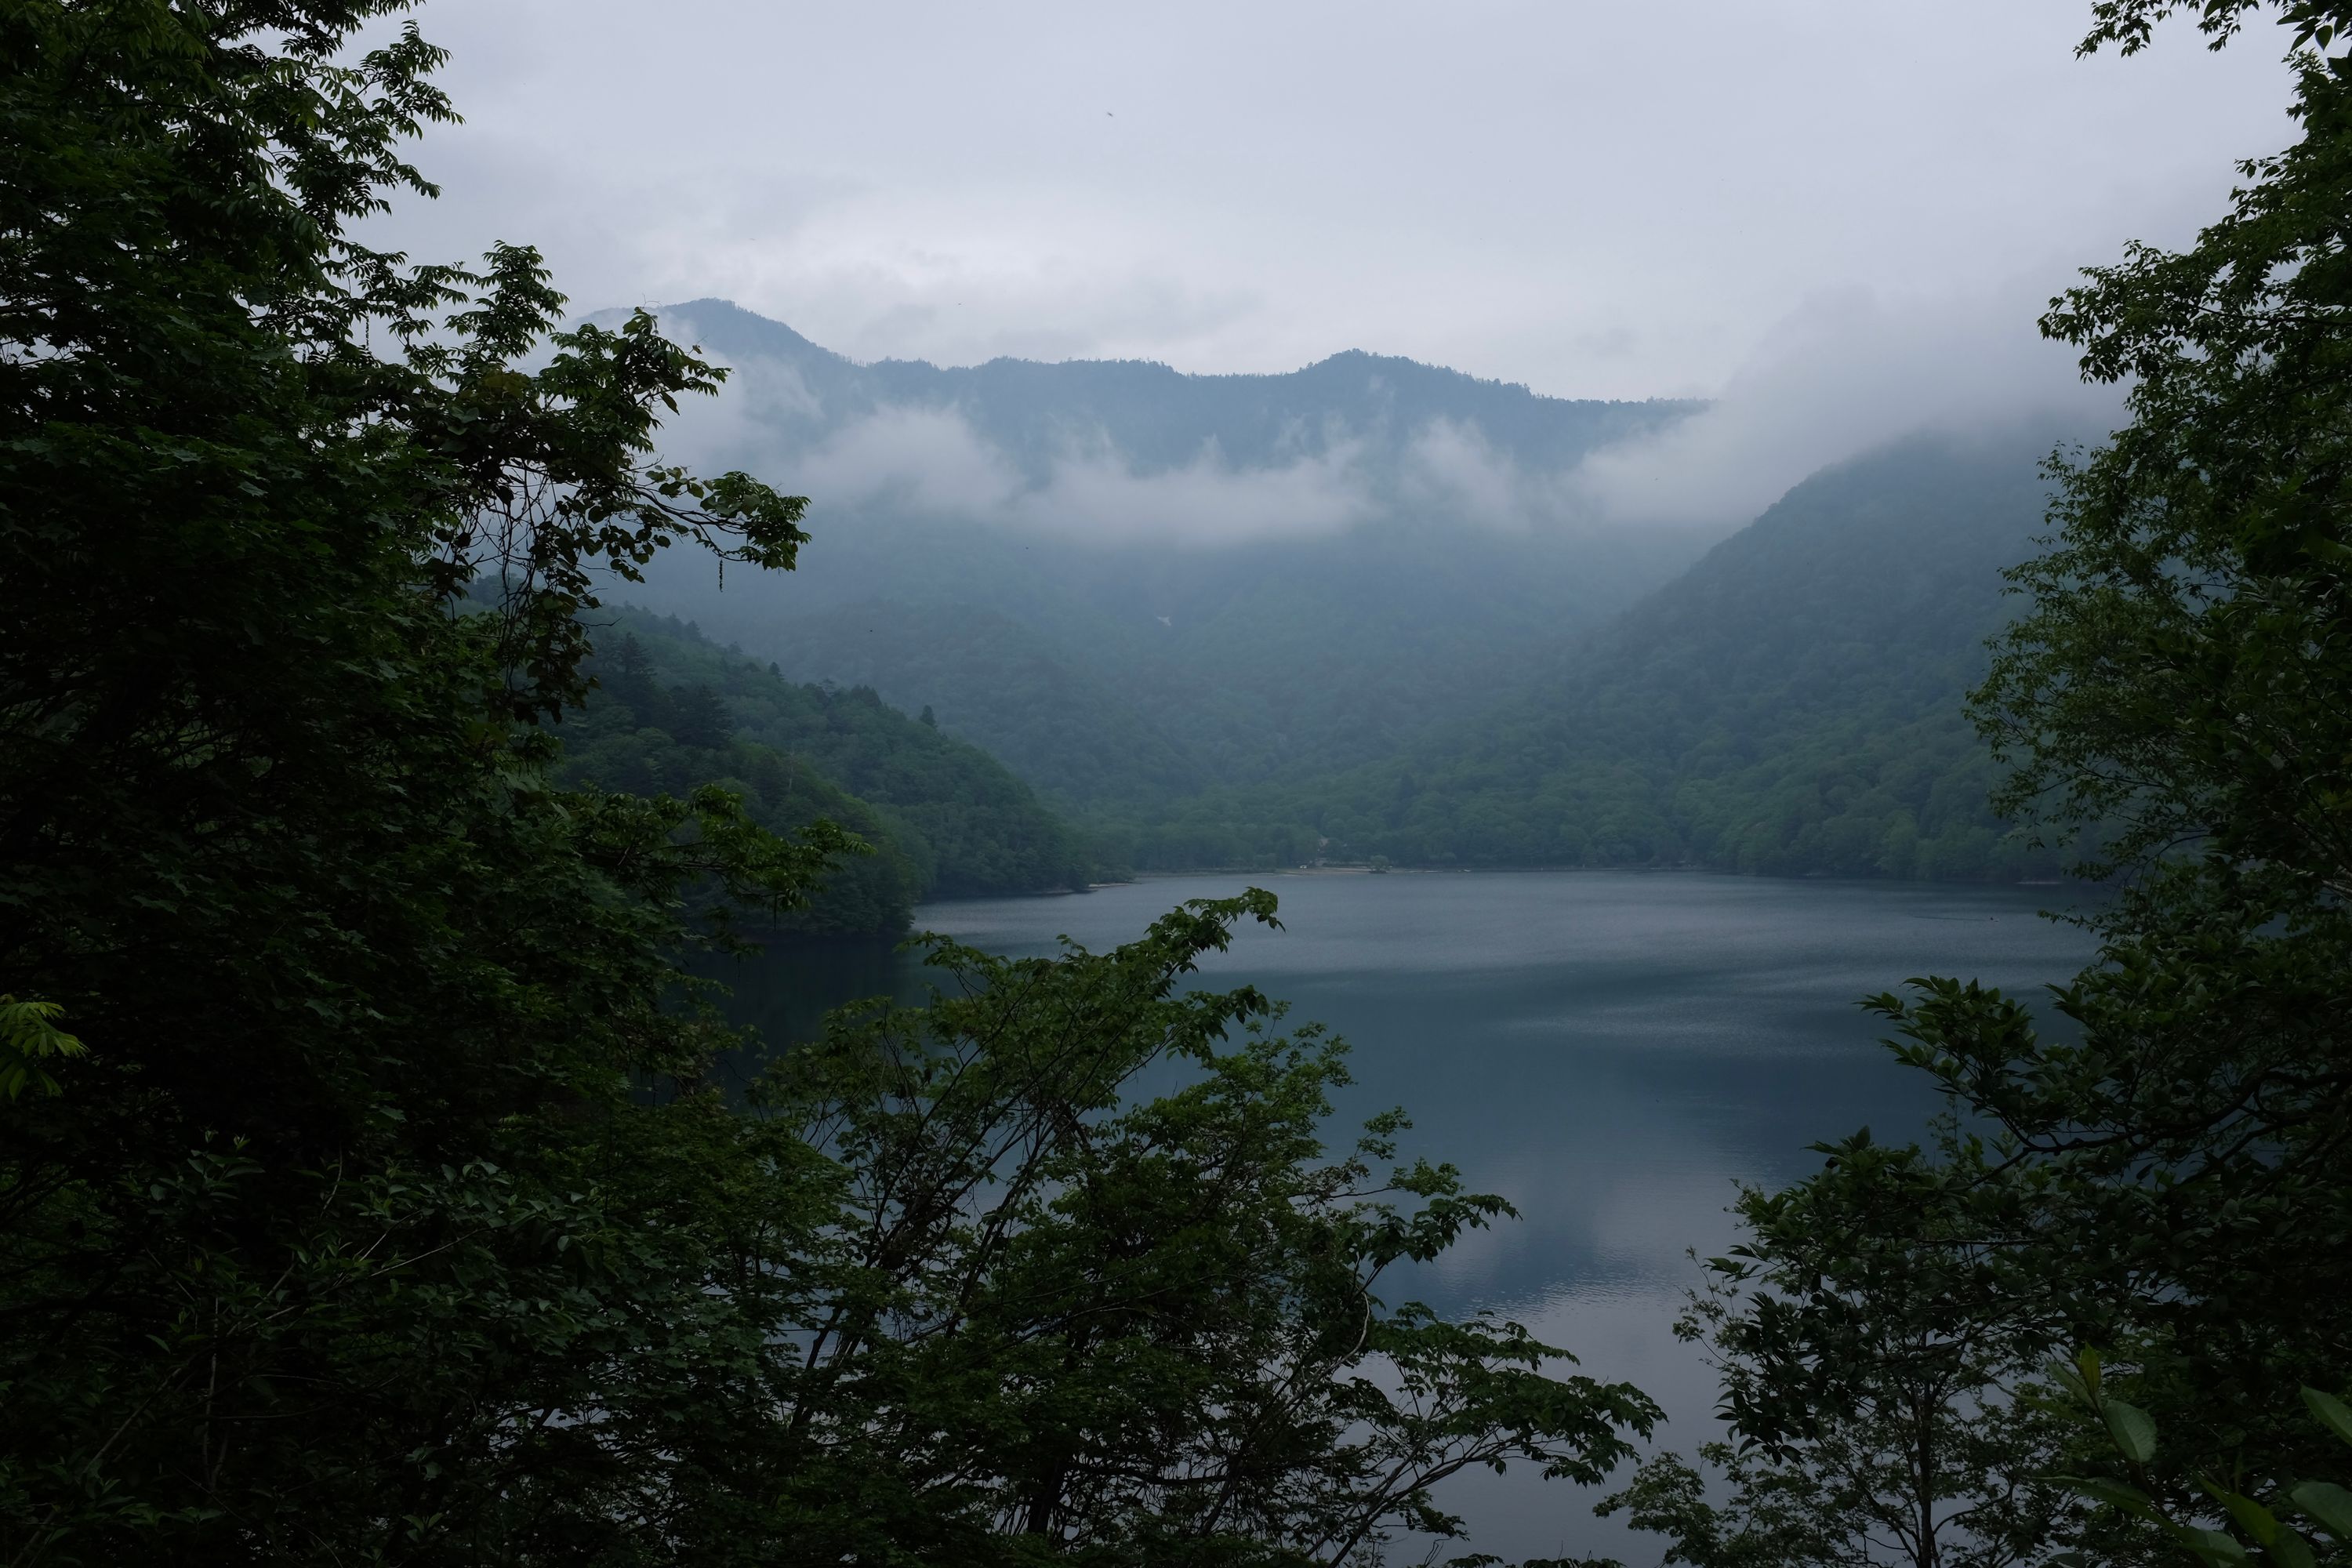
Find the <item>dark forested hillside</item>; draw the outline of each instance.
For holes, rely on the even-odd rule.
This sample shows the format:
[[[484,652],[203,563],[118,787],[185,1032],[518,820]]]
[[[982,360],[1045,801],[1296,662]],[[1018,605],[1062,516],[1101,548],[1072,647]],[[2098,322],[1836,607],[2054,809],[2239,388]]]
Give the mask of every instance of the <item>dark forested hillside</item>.
[[[1075,658],[1054,639],[998,610],[975,605],[883,600],[822,609],[752,634],[785,669],[822,669],[836,683],[878,689],[891,701],[910,711],[932,710],[940,728],[974,742],[1049,797],[1076,805],[1166,803],[1196,793],[1210,782],[1206,770],[1098,667]]]
[[[1484,865],[1696,864],[1759,872],[1931,877],[2016,876],[2056,864],[2006,839],[1986,805],[1995,769],[1961,713],[1961,698],[1987,664],[1984,642],[2007,618],[2000,571],[2029,554],[2046,498],[2037,464],[2054,438],[2040,434],[1981,439],[1916,438],[1813,476],[1686,574],[1598,635],[1559,650],[1512,696],[1391,761],[1331,780],[1203,798],[1166,824],[1137,822],[1133,852],[1144,866],[1381,855],[1406,863]]]
[[[1084,885],[1093,869],[1068,831],[1021,781],[980,751],[886,705],[870,688],[833,689],[791,684],[768,667],[711,645],[689,626],[625,611],[597,631],[596,692],[562,727],[566,773],[577,782],[638,794],[674,793],[713,780],[741,794],[753,818],[774,830],[795,829],[820,816],[860,834],[876,853],[837,861],[813,906],[783,916],[786,928],[824,932],[895,932],[904,930],[909,907],[924,897],[983,895]]]

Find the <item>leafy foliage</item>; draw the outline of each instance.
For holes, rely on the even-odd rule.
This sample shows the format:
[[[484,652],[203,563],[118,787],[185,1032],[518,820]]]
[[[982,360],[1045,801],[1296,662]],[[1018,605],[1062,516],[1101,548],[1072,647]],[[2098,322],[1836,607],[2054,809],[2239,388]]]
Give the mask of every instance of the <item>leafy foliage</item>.
[[[55,1021],[64,1010],[58,1003],[20,999],[0,993],[0,1094],[13,1101],[29,1089],[50,1095],[63,1092],[47,1061],[86,1055],[86,1048],[78,1037],[58,1027]]]
[[[2227,1515],[2219,1530],[2207,1525],[2204,1510],[2184,1516],[2150,1494],[2164,1489],[2151,1481],[2151,1468],[2158,1460],[2158,1426],[2143,1410],[2107,1393],[2103,1357],[2087,1348],[2053,1371],[2068,1394],[2107,1434],[2128,1479],[2105,1475],[2061,1478],[2082,1496],[2158,1527],[2183,1552],[2214,1568],[2234,1568],[2262,1559],[2289,1568],[2311,1568],[2322,1561],[2339,1562],[2352,1543],[2352,1493],[2333,1481],[2197,1477],[2198,1489]],[[2301,1401],[2320,1429],[2352,1447],[2352,1408],[2332,1394],[2306,1385],[2300,1390]],[[2089,1560],[2079,1552],[2059,1558],[2062,1568],[2082,1568]],[[2286,1520],[2299,1517],[2316,1528],[2320,1544]],[[2268,1506],[2250,1492],[2270,1497]]]
[[[1395,1524],[1444,1529],[1426,1488],[1460,1465],[1519,1460],[1589,1479],[1655,1417],[1633,1391],[1553,1373],[1553,1353],[1507,1322],[1449,1322],[1374,1295],[1382,1272],[1505,1212],[1438,1165],[1376,1178],[1395,1119],[1334,1160],[1314,1136],[1339,1058],[1319,1035],[1273,1036],[1264,998],[1181,992],[1197,958],[1271,899],[1181,911],[1129,950],[1013,966],[938,949],[972,993],[840,1026],[742,1114],[706,1082],[712,1054],[730,1046],[680,965],[736,909],[792,910],[855,843],[824,821],[780,838],[714,784],[641,795],[559,784],[566,722],[598,721],[588,681],[593,587],[683,543],[762,569],[795,561],[803,505],[740,473],[706,480],[652,459],[656,421],[719,374],[638,319],[572,329],[531,251],[506,247],[473,273],[366,249],[344,226],[423,182],[397,155],[419,122],[448,116],[400,0],[31,2],[0,17],[0,961],[6,976],[0,1166],[0,1557],[28,1563],[722,1563],[789,1560],[1297,1563],[1360,1560]],[[905,777],[952,787],[994,776],[932,731],[859,700],[824,763],[972,877],[996,862],[933,822],[1034,826],[1006,863],[1050,840],[1051,821],[1013,795],[928,819]],[[768,787],[732,734],[841,703],[719,672],[662,684],[646,670],[671,743],[638,755],[750,761],[762,812],[789,820],[807,777]],[[1121,1088],[1171,1052],[1193,1065],[1186,1088],[1138,1104]]]
[[[698,1299],[637,1290],[664,1238],[618,1235],[576,1157],[600,1110],[625,1103],[631,1076],[692,1061],[700,1026],[664,1014],[677,888],[712,876],[740,895],[794,899],[831,844],[753,834],[722,794],[653,802],[562,797],[544,782],[545,742],[517,721],[575,698],[590,568],[628,576],[665,543],[696,540],[750,564],[790,564],[800,506],[739,475],[707,483],[646,461],[656,415],[714,378],[649,327],[550,332],[562,307],[528,250],[499,249],[481,273],[406,267],[341,233],[391,185],[423,186],[394,151],[418,121],[448,113],[425,77],[439,56],[410,31],[349,53],[354,29],[396,5],[34,5],[0,17],[0,947],[14,992],[65,1009],[86,1052],[34,1056],[60,1090],[0,1107],[1,1534],[12,1557],[88,1562],[299,1559],[424,1551],[467,1496],[495,1496],[539,1451],[513,1438],[634,1340],[695,1336]],[[509,588],[491,615],[459,614],[456,593],[487,563]]]
[[[1672,1453],[1646,1462],[1629,1487],[1601,1505],[1672,1540],[1665,1560],[1706,1568],[1866,1562],[1988,1568],[2036,1561],[2074,1511],[2061,1488],[2045,1479],[2066,1431],[2025,1384],[2032,1340],[2015,1321],[2011,1262],[1982,1241],[1985,1196],[1969,1166],[1934,1166],[1916,1149],[1877,1146],[1865,1133],[1832,1147],[1820,1174],[1778,1194],[1747,1189],[1737,1205],[1746,1238],[1728,1257],[1709,1260],[1710,1281],[1676,1328],[1681,1336],[1706,1345],[1721,1377],[1727,1437],[1700,1450],[1716,1481]]]
[[[1430,1486],[1464,1468],[1520,1462],[1585,1481],[1602,1476],[1656,1415],[1633,1390],[1549,1371],[1559,1353],[1499,1319],[1445,1320],[1374,1294],[1382,1274],[1508,1212],[1499,1199],[1465,1193],[1452,1169],[1416,1162],[1379,1178],[1402,1120],[1384,1115],[1348,1155],[1326,1158],[1315,1131],[1343,1073],[1341,1047],[1315,1030],[1274,1034],[1275,1009],[1256,992],[1179,991],[1176,982],[1242,918],[1272,919],[1273,899],[1189,904],[1114,953],[1008,962],[932,938],[926,956],[951,980],[929,1007],[839,1018],[823,1043],[786,1057],[761,1089],[764,1108],[840,1170],[823,1247],[774,1275],[796,1301],[774,1386],[789,1391],[776,1418],[728,1447],[753,1470],[729,1489],[745,1500],[782,1492],[758,1536],[819,1558],[1023,1563],[1056,1551],[1087,1562],[1300,1563],[1351,1561],[1395,1523],[1445,1535],[1460,1527],[1431,1500]],[[1160,1059],[1188,1066],[1182,1086],[1139,1103],[1121,1088]]]
[[[2064,835],[2095,815],[2116,827],[2089,868],[2126,872],[2130,883],[2101,919],[2105,962],[2059,999],[2078,1035],[2048,1039],[2025,1026],[2008,999],[1936,985],[1886,1009],[1905,1029],[1907,1054],[2015,1142],[2017,1162],[2050,1185],[2020,1244],[2035,1249],[2082,1342],[2130,1351],[2144,1377],[2140,1397],[2188,1464],[2292,1469],[2318,1458],[2280,1417],[2305,1366],[2342,1363],[2352,1195],[2342,1164],[2352,1112],[2343,1062],[2352,945],[2345,784],[2352,753],[2352,645],[2345,636],[2351,523],[2352,271],[2343,222],[2352,205],[2352,61],[2305,50],[2294,58],[2299,142],[2277,157],[2249,163],[2231,211],[2179,256],[2139,247],[2054,303],[2043,330],[2083,348],[2086,374],[2129,381],[2130,425],[2061,479],[2053,550],[2013,574],[2031,603],[1975,700],[1981,724],[2016,766],[2005,799]],[[2295,5],[2285,13],[2300,37],[2340,37],[2343,7]],[[2113,7],[2091,42],[2131,39],[2146,7]],[[2248,6],[2202,8],[2218,42]]]
[[[1870,1004],[1897,1027],[1897,1056],[1937,1079],[1956,1108],[1929,1171],[1968,1222],[1948,1236],[1892,1226],[1842,1244],[1856,1258],[1907,1235],[1930,1248],[1938,1300],[1958,1323],[1984,1300],[2011,1362],[2060,1342],[2103,1347],[2060,1377],[2095,1417],[2061,1438],[2047,1461],[2105,1508],[2037,1549],[2079,1563],[2176,1561],[2181,1546],[2209,1563],[2312,1562],[2322,1549],[2284,1522],[2318,1497],[2280,1479],[2342,1471],[2343,1451],[2329,1426],[2292,1415],[2306,1367],[2342,1364],[2351,1337],[2352,1078],[2345,1069],[2352,953],[2345,779],[2352,774],[2352,644],[2344,637],[2351,531],[2352,278],[2344,219],[2352,210],[2352,59],[2337,52],[2352,13],[2336,4],[2279,6],[2292,31],[2299,142],[2277,157],[2247,163],[2231,211],[2179,255],[2139,246],[2053,303],[2043,331],[2080,347],[2087,376],[2126,384],[2130,421],[2108,444],[2056,470],[2049,549],[2010,574],[2027,602],[1971,700],[1977,722],[2011,768],[2000,796],[2053,848],[2080,843],[2082,868],[2123,883],[2093,923],[2103,939],[2100,963],[2054,995],[2057,1030],[1999,991],[1934,976]],[[2168,5],[2101,4],[2087,47],[2140,48]],[[1974,1374],[1986,1412],[2026,1403],[2029,1378],[1992,1363]],[[2255,6],[2219,0],[2191,8],[2218,47]],[[1914,1275],[1887,1279],[1875,1301],[1899,1307]]]

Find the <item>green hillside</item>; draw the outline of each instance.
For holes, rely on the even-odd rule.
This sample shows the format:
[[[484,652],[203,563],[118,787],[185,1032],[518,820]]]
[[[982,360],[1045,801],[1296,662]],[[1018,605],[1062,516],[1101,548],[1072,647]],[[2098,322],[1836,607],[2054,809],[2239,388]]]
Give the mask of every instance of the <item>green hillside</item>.
[[[1994,766],[1960,711],[1963,694],[1985,668],[1984,641],[2008,616],[2000,571],[2030,553],[2045,498],[2036,462],[2053,438],[2036,434],[1976,441],[1916,438],[1813,476],[1692,569],[1596,636],[1559,650],[1511,696],[1387,762],[1303,784],[1205,795],[1168,818],[1129,817],[1122,841],[1143,868],[1383,856],[1403,864],[1493,866],[1695,865],[1766,873],[1980,878],[2047,873],[2056,859],[2011,842],[1985,806]]]
[[[730,583],[723,593],[656,582],[630,591],[634,600],[689,618],[798,679],[869,685],[909,712],[931,706],[941,726],[1004,761],[1067,811],[1150,810],[1202,790],[1320,776],[1397,755],[1454,715],[1488,705],[1562,636],[1596,627],[1696,556],[1697,542],[1678,531],[1650,539],[1490,531],[1473,525],[1371,524],[1329,539],[1265,541],[1203,550],[1031,545],[1017,535],[982,524],[866,517],[836,520],[813,541],[792,579]]]
[[[814,933],[895,933],[907,928],[908,909],[922,899],[1034,891],[1085,884],[1095,869],[1069,830],[1022,781],[979,750],[887,706],[871,689],[793,685],[769,667],[713,645],[689,625],[623,610],[597,635],[596,692],[562,728],[567,779],[635,794],[680,793],[715,781],[743,794],[756,821],[785,830],[823,816],[862,835],[877,852],[836,865],[813,908],[787,918],[787,929]]]
[[[751,632],[754,644],[789,670],[820,670],[836,683],[877,689],[901,709],[933,711],[941,729],[980,745],[1052,800],[1079,805],[1164,804],[1196,793],[1211,781],[1204,768],[1146,714],[1140,702],[1045,635],[998,610],[963,604],[919,604],[886,600],[824,608]]]

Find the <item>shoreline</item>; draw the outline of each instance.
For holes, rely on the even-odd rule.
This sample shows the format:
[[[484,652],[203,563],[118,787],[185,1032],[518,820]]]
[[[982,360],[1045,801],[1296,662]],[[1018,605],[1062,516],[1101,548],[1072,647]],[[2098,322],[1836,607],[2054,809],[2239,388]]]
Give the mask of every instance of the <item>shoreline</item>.
[[[1814,882],[1897,887],[2053,889],[2094,889],[2103,885],[2074,879],[1919,879],[1837,875],[1817,872],[1785,875],[1740,871],[1695,864],[1663,866],[1561,866],[1541,865],[1457,867],[1393,866],[1380,871],[1362,865],[1280,867],[1219,867],[1139,871],[1122,879],[1034,891],[931,898],[925,904],[959,903],[1000,899],[1036,899],[1075,897],[1112,889],[1177,879],[1225,877],[1288,878],[1349,878],[1380,876],[1489,876],[1563,875],[1706,876],[1783,883]]]

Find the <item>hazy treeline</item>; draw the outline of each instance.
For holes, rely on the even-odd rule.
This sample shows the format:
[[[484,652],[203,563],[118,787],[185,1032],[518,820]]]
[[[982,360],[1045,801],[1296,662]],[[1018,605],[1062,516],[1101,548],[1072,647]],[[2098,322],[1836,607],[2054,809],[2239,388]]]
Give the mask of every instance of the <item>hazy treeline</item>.
[[[1691,400],[1608,401],[1558,398],[1407,359],[1348,351],[1286,374],[1189,374],[1150,362],[1072,361],[1052,365],[1003,357],[968,367],[893,360],[860,364],[724,300],[703,300],[660,308],[665,331],[732,367],[738,390],[726,405],[687,413],[670,438],[718,458],[777,462],[783,475],[831,492],[835,503],[877,501],[904,515],[1018,519],[1069,531],[1066,542],[1149,542],[1151,531],[1181,523],[1167,510],[1174,501],[1227,502],[1239,515],[1192,517],[1190,542],[1227,542],[1256,533],[1328,534],[1347,524],[1385,518],[1408,521],[1434,500],[1485,501],[1496,521],[1560,507],[1541,492],[1594,450],[1670,426],[1705,406]],[[1498,505],[1496,480],[1524,492]],[[820,593],[855,595],[848,582]]]

